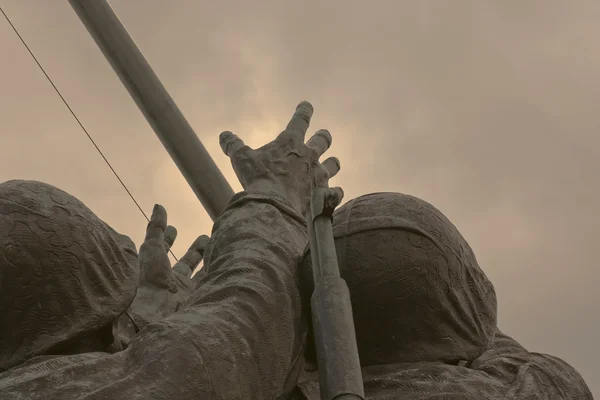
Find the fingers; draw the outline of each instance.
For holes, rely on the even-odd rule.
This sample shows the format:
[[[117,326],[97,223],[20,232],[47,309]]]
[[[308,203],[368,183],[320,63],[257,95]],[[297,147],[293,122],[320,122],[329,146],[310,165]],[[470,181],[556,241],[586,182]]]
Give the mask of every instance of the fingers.
[[[313,108],[311,104],[307,101],[303,101],[298,105],[294,114],[292,118],[286,127],[286,131],[299,135],[303,142],[307,130],[309,126],[313,113]]]
[[[164,235],[165,248],[166,252],[170,252],[169,251],[173,245],[178,233],[176,228],[170,225],[166,227]]]
[[[192,282],[196,282],[196,283],[202,279],[206,274],[206,270],[205,268],[201,268],[192,278]]]
[[[207,246],[209,241],[209,237],[206,235],[201,235],[195,240],[188,250],[188,252],[195,251],[199,253],[203,254]]]
[[[173,272],[186,278],[190,278],[193,272],[193,268],[190,267],[187,263],[183,262],[183,260],[178,261],[173,267]],[[203,256],[200,256],[200,261],[202,257]]]
[[[325,170],[327,175],[327,179],[329,179],[335,176],[340,170],[340,162],[338,158],[334,157],[329,157],[331,158],[326,159],[321,165],[324,170]]]
[[[225,131],[220,134],[219,139],[220,145],[224,153],[229,157],[236,152],[244,148],[249,148],[238,136],[231,132]]]
[[[156,204],[154,207],[150,220],[147,226],[146,235],[145,241],[152,240],[157,240],[164,241],[164,236],[165,230],[167,226],[167,213],[164,207],[160,205]]]
[[[330,147],[332,143],[332,137],[329,131],[323,129],[316,132],[309,140],[306,145],[314,149],[317,153],[319,157],[323,155]]]
[[[171,278],[170,265],[168,257],[165,251],[165,231],[167,228],[167,212],[163,206],[155,205],[147,227],[145,240],[140,247],[139,253],[140,269],[140,284],[155,286],[172,290],[175,288],[174,284]]]
[[[175,271],[184,275],[189,278],[202,259],[205,250],[209,240],[208,236],[204,235],[198,237],[190,247],[184,256],[177,262],[173,268]]]

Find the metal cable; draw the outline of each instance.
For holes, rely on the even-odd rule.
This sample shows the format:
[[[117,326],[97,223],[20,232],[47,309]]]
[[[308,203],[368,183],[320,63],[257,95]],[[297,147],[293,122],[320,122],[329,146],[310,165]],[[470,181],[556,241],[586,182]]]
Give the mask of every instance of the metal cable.
[[[0,11],[3,15],[15,33],[29,53],[37,65],[69,111],[105,162],[142,214],[148,222],[150,221],[148,217],[133,195],[98,146],[82,123],[52,80],[38,60],[8,16],[0,6]],[[178,259],[171,250],[168,250],[177,262]]]

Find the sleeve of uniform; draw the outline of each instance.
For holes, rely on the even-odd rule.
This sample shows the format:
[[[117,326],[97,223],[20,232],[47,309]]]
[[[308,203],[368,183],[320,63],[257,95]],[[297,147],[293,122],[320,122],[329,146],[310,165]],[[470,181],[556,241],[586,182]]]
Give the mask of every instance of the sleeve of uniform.
[[[592,394],[580,374],[571,366],[559,358],[545,354],[529,353],[524,357],[515,357],[506,361],[517,364],[517,371],[512,382],[507,387],[506,399],[515,400],[533,398],[539,399],[566,400],[576,399],[585,400],[593,400]]]
[[[134,340],[128,350],[125,378],[107,388],[106,394],[128,393],[131,397],[130,387],[136,387],[145,394],[142,398],[215,399],[274,399],[288,396],[293,388],[300,368],[306,331],[303,321],[297,275],[297,266],[307,242],[305,219],[291,208],[284,200],[272,194],[240,193],[233,198],[228,207],[216,223],[205,254],[206,272],[183,310],[158,323],[150,323]]]
[[[573,399],[584,400],[593,400],[593,396],[580,374],[570,365],[559,358],[545,354],[530,352],[509,336],[497,330],[496,336],[490,349],[474,362],[471,367],[477,370],[485,372],[490,377],[501,383],[505,388],[504,398],[508,400],[528,399],[569,400]]]

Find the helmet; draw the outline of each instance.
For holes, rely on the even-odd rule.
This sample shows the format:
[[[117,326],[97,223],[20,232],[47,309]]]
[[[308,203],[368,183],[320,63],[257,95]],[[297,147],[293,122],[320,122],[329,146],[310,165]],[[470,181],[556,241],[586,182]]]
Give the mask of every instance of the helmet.
[[[441,212],[428,203],[412,196],[398,193],[374,193],[351,200],[336,211],[333,218],[333,231],[341,276],[347,283],[350,291],[359,355],[363,366],[422,361],[438,361],[452,363],[474,360],[488,347],[496,329],[497,303],[494,288],[479,266],[469,245],[456,228]],[[302,289],[311,292],[313,287],[310,255],[305,254],[301,270]],[[309,342],[309,359],[315,356]]]
[[[67,193],[50,185],[33,181],[14,180],[0,184],[0,313],[2,320],[0,327],[0,371],[8,369],[37,355],[46,354],[65,342],[94,332],[109,325],[121,315],[134,299],[139,277],[139,268],[136,249],[132,241],[126,236],[119,234],[101,220],[81,202]]]

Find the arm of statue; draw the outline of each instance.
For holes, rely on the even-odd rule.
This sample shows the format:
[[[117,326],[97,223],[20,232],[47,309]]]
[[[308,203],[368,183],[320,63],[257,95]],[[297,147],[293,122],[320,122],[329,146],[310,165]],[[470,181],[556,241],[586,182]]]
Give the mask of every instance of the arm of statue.
[[[287,201],[273,194],[243,192],[235,196],[217,222],[206,253],[205,273],[185,308],[161,321],[151,321],[133,339],[126,350],[115,354],[84,354],[44,360],[17,368],[0,377],[0,400],[41,399],[81,400],[102,399],[273,399],[292,390],[299,372],[305,336],[295,270],[307,240],[303,218]],[[148,234],[150,240],[159,240],[164,233],[166,213],[162,207],[156,207],[153,213]],[[161,291],[151,290],[159,299],[152,304],[163,305]]]
[[[300,370],[305,331],[297,279],[297,268],[307,241],[304,216],[307,210],[312,188],[324,185],[339,169],[339,163],[333,157],[320,164],[318,159],[329,147],[332,139],[327,131],[320,131],[305,144],[304,138],[312,113],[311,104],[301,103],[285,131],[272,142],[256,150],[251,149],[232,133],[221,134],[221,146],[229,157],[245,191],[235,196],[216,223],[205,253],[205,271],[184,308],[161,321],[151,322],[135,337],[126,350],[115,353],[88,353],[66,356],[43,356],[0,374],[0,399],[55,399],[68,400],[115,399],[285,399],[294,387]],[[162,207],[156,207],[148,231],[147,242],[163,243],[166,229],[166,213]]]
[[[304,217],[283,198],[274,193],[244,192],[235,196],[217,222],[206,252],[205,274],[185,308],[174,314],[170,310],[174,296],[166,285],[168,274],[157,275],[139,289],[147,291],[148,297],[142,304],[139,293],[131,308],[152,320],[146,321],[145,328],[130,342],[126,363],[134,368],[127,371],[126,376],[103,388],[94,398],[124,396],[130,397],[142,390],[144,399],[157,390],[166,393],[161,398],[228,398],[253,399],[274,398],[293,389],[300,371],[306,331],[302,318],[295,271],[307,241]],[[140,254],[141,260],[152,254],[161,259],[164,251],[151,252],[157,243],[162,245],[167,230],[165,209],[157,205],[153,212]],[[166,369],[164,375],[154,374],[157,362]],[[156,319],[160,312],[168,313],[168,318]],[[174,380],[178,383],[169,389]]]
[[[114,354],[100,353],[39,357],[0,375],[0,399],[56,399],[67,400],[116,399],[285,399],[294,387],[300,370],[305,331],[297,279],[297,268],[307,241],[304,216],[308,208],[312,188],[323,185],[339,171],[339,162],[333,157],[319,164],[319,158],[329,147],[332,139],[327,131],[319,131],[305,145],[304,138],[312,113],[310,104],[301,102],[286,129],[272,142],[256,150],[249,148],[236,136],[228,132],[222,134],[220,140],[245,191],[235,196],[216,223],[205,253],[205,271],[184,308],[161,321],[151,322],[136,336],[127,349]],[[162,207],[156,207],[152,220],[157,223],[149,231],[151,240],[162,244],[166,228],[166,214]]]
[[[307,209],[312,187],[323,184],[340,169],[336,159],[329,159],[321,165],[318,160],[332,142],[329,133],[321,130],[305,145],[304,138],[313,109],[308,103],[301,103],[286,130],[274,141],[256,150],[249,149],[237,136],[227,132],[221,135],[221,147],[232,160],[233,167],[245,190],[233,198],[228,207],[215,224],[212,235],[205,252],[205,273],[185,308],[162,322],[149,324],[131,344],[128,364],[135,366],[126,378],[117,383],[119,393],[126,392],[133,382],[138,387],[162,389],[168,398],[273,399],[288,395],[295,385],[300,370],[305,336],[297,277],[297,268],[307,241],[305,220],[303,216]],[[164,366],[168,379],[155,375],[156,366],[148,360],[155,360]],[[160,241],[161,230],[167,228],[166,221],[157,232]]]
[[[486,373],[485,377],[501,383],[506,391],[503,398],[509,400],[528,399],[528,398],[593,400],[593,396],[583,378],[575,368],[559,358],[554,356],[528,351],[515,340],[498,329],[490,348],[481,356],[472,363],[471,368]]]

